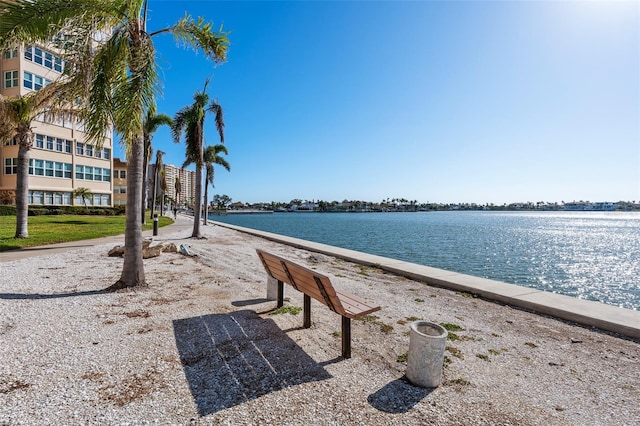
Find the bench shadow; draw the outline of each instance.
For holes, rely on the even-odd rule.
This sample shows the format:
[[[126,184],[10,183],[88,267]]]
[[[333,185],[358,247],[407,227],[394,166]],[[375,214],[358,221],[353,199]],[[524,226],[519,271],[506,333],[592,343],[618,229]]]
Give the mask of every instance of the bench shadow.
[[[232,305],[238,307],[242,307],[250,305],[259,304],[265,303],[270,301],[269,299],[265,298],[255,298],[257,299],[252,299],[239,301],[235,301],[231,302]]]
[[[374,393],[369,395],[367,399],[370,405],[379,410],[388,413],[403,413],[407,412],[436,389],[427,389],[415,386],[409,383],[405,376],[389,383]]]
[[[332,376],[307,354],[275,324],[273,320],[260,318],[254,311],[243,310],[225,314],[214,314],[177,320],[173,321],[174,334],[178,351],[185,375],[200,416],[206,416],[282,389],[304,383],[328,379]]]

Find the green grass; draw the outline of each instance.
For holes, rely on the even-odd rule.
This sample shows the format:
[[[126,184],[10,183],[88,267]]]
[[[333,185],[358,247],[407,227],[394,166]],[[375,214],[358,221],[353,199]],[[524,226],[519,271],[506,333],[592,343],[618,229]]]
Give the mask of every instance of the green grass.
[[[285,305],[287,306],[283,306],[272,312],[268,314],[271,315],[279,315],[287,313],[291,315],[296,315],[300,313],[303,309],[302,307],[293,306],[289,305]]]
[[[25,239],[18,239],[14,238],[16,227],[16,216],[0,216],[0,252],[30,247],[66,242],[70,242],[116,235],[125,234],[125,216],[58,215],[43,216],[29,216],[28,221],[28,227],[29,237]],[[159,220],[159,228],[171,224],[173,220],[163,215]],[[149,219],[143,229],[153,229],[153,220]]]

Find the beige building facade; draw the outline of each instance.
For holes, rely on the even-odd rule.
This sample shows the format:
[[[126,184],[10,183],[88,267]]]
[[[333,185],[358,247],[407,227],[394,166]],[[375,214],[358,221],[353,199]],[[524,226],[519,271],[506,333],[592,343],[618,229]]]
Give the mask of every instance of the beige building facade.
[[[46,121],[42,119],[32,122],[32,130],[34,134],[33,146],[30,152],[29,183],[29,205],[84,205],[81,197],[73,198],[73,191],[79,188],[88,188],[93,195],[86,201],[89,206],[114,206],[113,161],[113,141],[112,132],[105,137],[100,147],[86,142],[82,123],[72,120]],[[61,76],[64,69],[64,61],[53,52],[38,46],[27,46],[4,52],[0,60],[1,94],[8,97],[16,97],[21,96],[33,90],[38,90]],[[2,202],[11,202],[16,187],[18,147],[13,140],[7,145],[0,146],[0,193]]]

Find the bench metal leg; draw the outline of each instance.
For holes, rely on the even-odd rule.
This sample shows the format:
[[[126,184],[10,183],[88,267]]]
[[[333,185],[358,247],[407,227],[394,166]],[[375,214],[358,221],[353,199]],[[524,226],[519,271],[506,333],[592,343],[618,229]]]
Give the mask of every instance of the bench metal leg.
[[[283,281],[278,280],[277,285],[277,306],[278,308],[283,307],[284,297],[284,285]]]
[[[342,316],[342,354],[343,358],[351,358],[351,319],[347,317]]]
[[[310,328],[311,326],[311,314],[310,310],[311,306],[311,299],[309,295],[304,294],[304,328]]]

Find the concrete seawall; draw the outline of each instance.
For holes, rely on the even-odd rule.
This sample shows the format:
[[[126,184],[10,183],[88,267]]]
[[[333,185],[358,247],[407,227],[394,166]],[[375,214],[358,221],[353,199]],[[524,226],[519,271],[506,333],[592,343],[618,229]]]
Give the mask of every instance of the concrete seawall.
[[[217,225],[264,238],[276,242],[307,250],[332,256],[360,264],[371,266],[435,286],[473,294],[483,298],[530,310],[534,312],[619,334],[634,339],[640,340],[640,311],[636,311],[530,288],[453,272],[347,249],[242,227],[219,222],[213,222]]]

